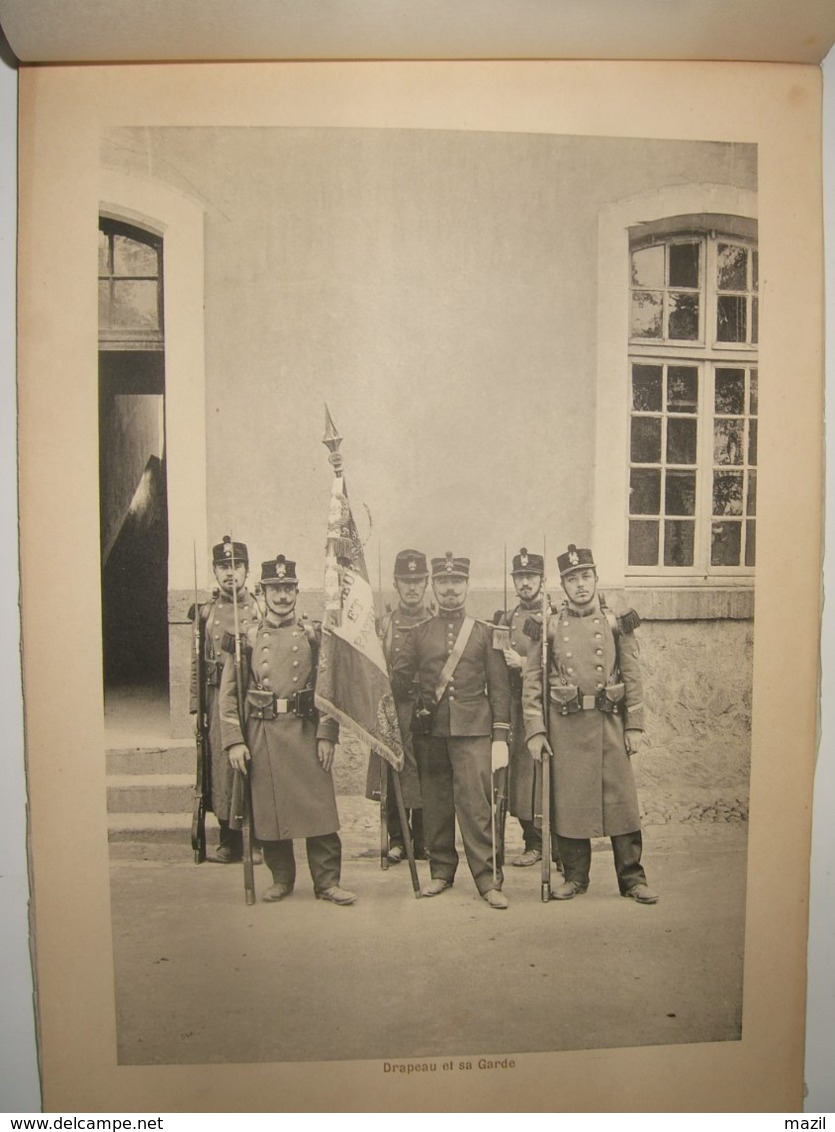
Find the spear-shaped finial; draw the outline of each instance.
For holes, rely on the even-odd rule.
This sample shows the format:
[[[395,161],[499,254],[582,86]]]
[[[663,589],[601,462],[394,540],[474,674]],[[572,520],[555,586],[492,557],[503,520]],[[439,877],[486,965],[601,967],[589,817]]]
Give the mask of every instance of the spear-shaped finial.
[[[325,414],[326,418],[325,433],[323,439],[323,444],[333,453],[337,452],[343,438],[339,434],[335,426],[327,404],[325,402]]]

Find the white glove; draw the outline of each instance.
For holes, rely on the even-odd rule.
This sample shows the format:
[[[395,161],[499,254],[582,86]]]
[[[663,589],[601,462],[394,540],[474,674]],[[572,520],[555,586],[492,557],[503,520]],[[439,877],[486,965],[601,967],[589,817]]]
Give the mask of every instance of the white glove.
[[[503,650],[504,657],[508,668],[520,670],[523,666],[523,657],[518,652],[508,645]]]
[[[491,768],[493,772],[507,767],[509,762],[509,750],[507,742],[499,740],[492,742],[491,751]]]

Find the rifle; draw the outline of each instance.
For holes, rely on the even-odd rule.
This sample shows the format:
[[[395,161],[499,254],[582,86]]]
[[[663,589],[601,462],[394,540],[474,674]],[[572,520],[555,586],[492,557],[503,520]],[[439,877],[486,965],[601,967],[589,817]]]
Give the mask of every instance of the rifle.
[[[498,888],[498,864],[504,865],[505,847],[505,833],[508,798],[507,794],[509,765],[492,773],[492,796],[491,825],[493,860],[493,886]],[[510,643],[510,631],[508,626],[507,545],[505,542],[504,547],[504,632],[498,635],[493,631],[493,648],[502,648]]]
[[[243,864],[245,899],[247,905],[255,904],[254,866],[252,852],[252,823],[251,784],[249,775],[236,771],[241,779]],[[241,637],[236,584],[233,577],[234,657],[238,713],[242,733],[246,739],[245,691],[243,674]],[[231,563],[234,575],[235,566],[234,543],[230,534],[230,544],[232,548]]]
[[[389,866],[388,856],[389,842],[388,817],[388,762],[378,755],[380,766],[380,861],[381,869],[387,870]],[[381,551],[378,543],[378,596],[380,607],[379,619],[381,628],[383,623],[383,612],[381,556]]]
[[[541,898],[544,903],[551,900],[551,821],[550,756],[549,724],[548,619],[549,606],[544,576],[543,575],[542,596],[541,667],[543,716],[545,729],[546,744],[543,749],[541,758],[542,774],[541,778],[542,790],[542,847],[541,870]],[[543,538],[543,563],[547,562],[547,543]]]
[[[205,692],[203,676],[203,642],[201,628],[202,621],[198,598],[196,549],[194,545],[194,581],[193,636],[196,708],[195,734],[196,738],[196,772],[191,832],[191,841],[195,864],[203,863],[207,856],[207,848],[205,822],[206,812],[206,801],[210,794],[210,764],[208,755],[205,704]]]

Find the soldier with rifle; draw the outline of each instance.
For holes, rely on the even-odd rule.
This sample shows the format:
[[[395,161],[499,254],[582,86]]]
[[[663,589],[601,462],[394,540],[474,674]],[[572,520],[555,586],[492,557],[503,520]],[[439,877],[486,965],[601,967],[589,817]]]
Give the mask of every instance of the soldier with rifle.
[[[644,743],[644,708],[638,644],[634,631],[640,621],[633,610],[617,618],[597,593],[597,572],[591,550],[570,544],[557,560],[566,601],[549,621],[543,646],[544,666],[536,649],[528,653],[523,685],[523,710],[529,752],[536,762],[552,759],[552,798],[557,843],[564,869],[564,881],[549,894],[554,899],[567,900],[587,892],[591,860],[591,837],[609,836],[620,893],[642,904],[655,904],[659,896],[650,888],[641,862],[642,842],[637,794],[630,759]]]
[[[219,843],[216,851],[205,856],[210,861],[224,864],[242,861],[242,836],[240,831],[229,827],[233,774],[221,740],[219,691],[225,656],[222,650],[224,638],[234,631],[235,605],[243,632],[260,621],[260,612],[257,603],[247,589],[248,547],[226,535],[221,542],[212,548],[212,566],[218,589],[211,600],[199,605],[195,593],[195,603],[189,611],[189,618],[193,621],[195,645],[192,651],[190,688],[190,711],[194,715],[198,738],[202,737],[203,770],[201,786],[204,806],[214,812],[219,824]]]
[[[409,632],[391,664],[392,688],[396,699],[411,694],[416,682],[418,690],[412,730],[421,783],[425,837],[430,859],[431,882],[422,890],[423,897],[437,896],[452,886],[459,860],[455,844],[455,823],[457,817],[471,874],[478,890],[491,908],[506,909],[509,903],[502,890],[502,871],[496,860],[493,813],[492,772],[507,766],[510,695],[507,667],[500,652],[493,648],[492,627],[465,614],[471,561],[447,552],[445,557],[431,559],[432,585],[439,612]]]
[[[399,600],[397,609],[386,611],[381,620],[380,633],[385,658],[390,670],[393,661],[401,652],[407,635],[432,615],[425,601],[429,575],[426,556],[419,551],[408,549],[397,553],[394,566],[394,584]],[[411,728],[416,692],[413,687],[409,692],[396,697],[395,702],[404,745],[405,763],[399,777],[416,859],[425,859],[422,802],[417,764],[412,741]],[[386,855],[388,862],[396,864],[405,859],[406,851],[392,780],[393,770],[387,762],[372,752],[369,759],[365,797],[379,801],[384,809],[388,843]]]
[[[239,712],[239,693],[233,656],[227,657],[220,688],[222,741],[232,767],[249,782],[253,828],[274,881],[261,898],[267,902],[279,902],[293,893],[296,875],[293,839],[304,838],[316,897],[340,905],[352,905],[358,897],[341,886],[341,846],[332,767],[339,730],[336,720],[318,714],[313,703],[319,652],[321,626],[296,617],[298,582],[295,563],[282,554],[262,564],[261,583],[267,610],[262,624],[250,627],[244,638],[242,704]]]
[[[513,558],[511,574],[518,601],[512,610],[505,609],[495,612],[494,623],[507,629],[503,652],[510,674],[511,706],[509,812],[518,819],[523,832],[524,850],[510,862],[515,867],[530,867],[538,863],[542,856],[542,834],[535,822],[535,790],[537,786],[534,763],[529,756],[522,716],[522,694],[523,672],[528,652],[537,651],[542,621],[541,596],[544,574],[544,560],[542,555],[531,553],[523,546]]]

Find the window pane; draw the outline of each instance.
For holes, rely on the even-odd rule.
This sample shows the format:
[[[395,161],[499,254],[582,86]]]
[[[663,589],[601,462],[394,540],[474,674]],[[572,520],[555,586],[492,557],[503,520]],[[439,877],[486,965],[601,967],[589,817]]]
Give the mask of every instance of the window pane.
[[[681,413],[696,413],[698,409],[698,371],[696,367],[682,366],[670,366],[668,370],[667,403],[667,409],[672,412]]]
[[[716,419],[714,423],[714,464],[725,465],[737,465],[743,463],[743,447],[744,421],[740,419]]]
[[[743,472],[728,472],[726,473],[715,473],[713,479],[713,514],[718,516],[725,515],[742,515]]]
[[[717,340],[724,342],[746,342],[746,299],[742,296],[726,296],[718,296],[717,303]]]
[[[673,287],[699,288],[699,259],[700,247],[699,243],[688,243],[686,244],[671,244],[669,254],[669,285]]]
[[[98,271],[99,275],[106,275],[110,274],[109,248],[110,248],[108,236],[99,230],[98,237]]]
[[[711,566],[738,566],[740,562],[741,536],[741,522],[717,522],[712,524],[711,559]]]
[[[639,411],[651,411],[660,412],[662,407],[662,366],[634,365],[632,370],[633,408]]]
[[[656,245],[635,251],[632,255],[632,284],[637,287],[658,290],[664,288],[664,245]]]
[[[660,513],[660,492],[661,474],[660,470],[650,469],[632,469],[630,477],[630,514],[656,515]]]
[[[749,444],[748,463],[755,466],[757,462],[758,420],[751,420],[749,424]]]
[[[757,491],[757,475],[756,471],[750,471],[748,475],[748,485],[746,509],[746,514],[751,515],[756,515]]]
[[[632,309],[631,332],[632,337],[660,338],[662,334],[662,324],[663,302],[661,293],[642,291],[634,291],[632,297]]]
[[[685,521],[665,521],[665,530],[664,566],[682,567],[694,565],[694,536],[695,526],[693,522]]]
[[[632,441],[631,447],[632,462],[636,464],[661,464],[661,417],[632,417]]]
[[[699,296],[691,293],[680,293],[670,292],[670,306],[668,338],[678,340],[697,340],[699,335]]]
[[[747,272],[748,250],[743,246],[727,244],[719,244],[717,260],[717,285],[720,290],[743,291],[747,290]]]
[[[113,286],[113,303],[112,326],[124,328],[159,329],[158,306],[158,289],[156,281],[123,281],[115,280]]]
[[[752,343],[758,343],[758,299],[756,296],[752,298],[752,312],[751,316],[752,322],[752,326],[751,339]]]
[[[755,566],[756,552],[756,524],[752,519],[746,522],[746,538],[745,565],[749,567]]]
[[[689,516],[694,516],[696,512],[695,506],[696,488],[696,476],[694,472],[671,472],[667,472],[665,487],[665,511],[666,515]]]
[[[741,369],[717,369],[715,385],[715,410],[717,414],[741,414],[745,412],[745,371]]]
[[[749,393],[750,403],[749,412],[753,415],[758,414],[758,370],[754,369],[750,375],[750,388]]]
[[[697,421],[681,418],[670,418],[667,424],[667,462],[675,465],[688,464],[692,465],[696,463],[697,433]]]
[[[125,236],[116,234],[113,238],[114,274],[120,276],[135,276],[156,277],[158,273],[158,261],[156,249]]]
[[[110,285],[108,280],[98,282],[98,314],[100,327],[104,328],[110,326],[111,311],[110,310]]]
[[[659,536],[659,524],[655,521],[635,520],[629,522],[629,564],[637,566],[653,566],[658,564]]]
[[[758,250],[752,250],[752,288],[754,291],[758,291]]]

